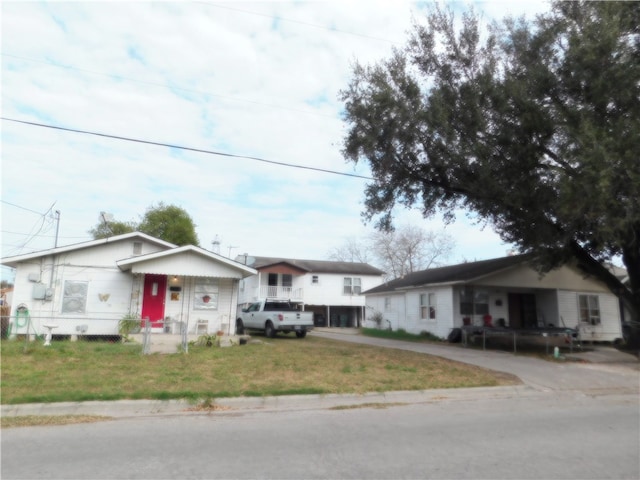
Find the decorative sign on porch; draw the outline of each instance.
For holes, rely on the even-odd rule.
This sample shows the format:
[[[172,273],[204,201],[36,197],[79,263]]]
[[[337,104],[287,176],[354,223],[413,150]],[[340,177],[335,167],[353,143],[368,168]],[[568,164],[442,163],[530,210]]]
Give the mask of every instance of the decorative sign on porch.
[[[219,285],[217,279],[209,278],[201,278],[196,280],[194,292],[194,309],[199,310],[217,310],[218,306],[218,299]]]

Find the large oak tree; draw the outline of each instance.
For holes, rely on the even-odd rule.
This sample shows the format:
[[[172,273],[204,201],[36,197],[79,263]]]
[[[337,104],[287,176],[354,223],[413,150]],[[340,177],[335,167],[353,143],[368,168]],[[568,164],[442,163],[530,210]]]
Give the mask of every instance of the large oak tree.
[[[516,244],[521,251],[531,253],[541,273],[569,261],[576,261],[585,273],[601,280],[628,305],[636,321],[640,321],[640,23],[640,2],[553,2],[550,11],[532,20],[507,18],[499,24],[484,25],[476,14],[468,11],[458,22],[450,11],[435,7],[422,24],[417,23],[406,46],[373,66],[355,65],[351,82],[342,93],[348,127],[343,150],[346,160],[369,163],[374,180],[366,186],[364,217],[383,229],[391,227],[394,206],[420,207],[425,217],[441,212],[450,221],[460,209],[476,213],[496,230],[505,242]],[[629,284],[625,285],[602,264],[620,257],[628,270]]]

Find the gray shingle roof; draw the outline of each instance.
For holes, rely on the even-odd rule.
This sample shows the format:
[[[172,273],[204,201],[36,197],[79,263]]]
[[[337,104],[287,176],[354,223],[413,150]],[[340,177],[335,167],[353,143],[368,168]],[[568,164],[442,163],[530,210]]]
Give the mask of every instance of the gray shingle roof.
[[[363,292],[365,294],[369,294],[385,292],[392,292],[396,290],[434,284],[441,284],[465,282],[469,281],[512,267],[525,263],[530,257],[527,255],[515,255],[506,257],[480,261],[465,263],[413,272],[401,278],[395,279],[386,283]]]
[[[254,257],[255,261],[248,266],[256,269],[260,269],[280,263],[285,263],[310,273],[329,273],[344,274],[367,275],[381,275],[385,273],[381,270],[366,263],[349,262],[327,261],[281,258],[277,257]]]

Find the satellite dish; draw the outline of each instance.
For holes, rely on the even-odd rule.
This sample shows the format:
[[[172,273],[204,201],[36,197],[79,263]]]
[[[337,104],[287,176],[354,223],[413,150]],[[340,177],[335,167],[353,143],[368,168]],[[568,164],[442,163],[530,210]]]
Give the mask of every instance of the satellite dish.
[[[249,256],[246,254],[242,254],[244,255],[239,255],[236,260],[245,265],[249,266],[255,263],[255,257]]]
[[[114,221],[114,217],[113,214],[106,212],[100,212],[99,218],[99,222],[106,222],[104,223],[112,222]]]

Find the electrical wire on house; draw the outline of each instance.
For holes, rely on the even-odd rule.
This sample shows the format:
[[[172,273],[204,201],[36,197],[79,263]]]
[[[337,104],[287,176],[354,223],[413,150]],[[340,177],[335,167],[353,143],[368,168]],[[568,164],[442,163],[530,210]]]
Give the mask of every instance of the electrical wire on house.
[[[13,249],[9,251],[7,256],[9,256],[16,252],[20,251],[27,247],[30,242],[36,238],[44,235],[41,234],[48,232],[53,227],[53,222],[47,223],[47,220],[51,218],[50,214],[51,214],[55,205],[55,202],[51,205],[47,211],[43,213],[23,207],[1,200],[1,202],[11,206],[25,210],[38,215],[39,217],[34,223],[27,234],[20,234],[28,237],[17,245],[12,245]],[[46,225],[47,229],[44,229]]]
[[[270,164],[292,168],[302,169],[337,175],[369,180],[373,180],[373,178],[361,175],[301,165],[265,159],[258,157],[237,154],[233,154],[197,148],[139,139],[90,131],[75,129],[52,125],[20,120],[6,117],[0,117],[3,120],[22,124],[88,135],[96,136],[131,142],[158,146],[194,152],[233,158],[241,158]]]

